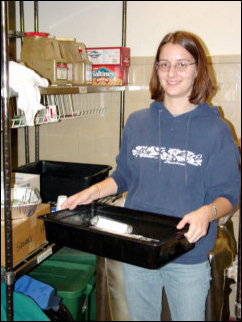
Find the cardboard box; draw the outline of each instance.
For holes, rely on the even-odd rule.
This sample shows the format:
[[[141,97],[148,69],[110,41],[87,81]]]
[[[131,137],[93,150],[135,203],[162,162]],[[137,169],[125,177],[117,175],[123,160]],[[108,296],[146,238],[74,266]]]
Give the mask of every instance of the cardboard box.
[[[129,67],[130,65],[130,48],[126,47],[97,47],[93,48],[86,48],[87,53],[88,57],[92,64],[97,65],[115,65],[125,67]]]
[[[29,255],[37,249],[43,244],[47,242],[45,228],[43,220],[39,220],[38,217],[45,214],[50,213],[50,204],[38,204],[35,213],[31,217],[24,219],[12,220],[12,229],[13,251],[13,266],[17,265]],[[1,266],[5,266],[5,228],[4,221],[1,221]]]
[[[127,67],[118,66],[106,65],[93,65],[93,85],[96,86],[123,86],[128,84],[128,78],[129,68]]]

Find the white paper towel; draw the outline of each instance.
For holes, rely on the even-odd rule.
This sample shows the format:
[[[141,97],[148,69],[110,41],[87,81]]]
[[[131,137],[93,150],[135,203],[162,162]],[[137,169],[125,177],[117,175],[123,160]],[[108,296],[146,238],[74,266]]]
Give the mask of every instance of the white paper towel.
[[[28,68],[22,64],[17,63],[13,61],[9,61],[9,87],[18,93],[17,104],[17,108],[23,110],[25,114],[26,120],[26,125],[30,126],[34,126],[34,118],[36,113],[40,110],[46,107],[40,103],[40,97],[39,86],[47,87],[49,83],[47,79],[40,77],[36,72],[29,68]]]

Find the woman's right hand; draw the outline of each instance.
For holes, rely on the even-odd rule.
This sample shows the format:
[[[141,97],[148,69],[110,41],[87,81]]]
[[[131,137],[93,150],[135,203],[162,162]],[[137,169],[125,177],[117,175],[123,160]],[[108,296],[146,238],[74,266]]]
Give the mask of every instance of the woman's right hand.
[[[99,193],[98,188],[94,185],[90,187],[81,191],[80,192],[73,195],[66,199],[65,202],[62,203],[61,208],[64,209],[68,208],[71,210],[75,209],[77,205],[84,204],[88,204],[97,199],[98,199],[99,195]]]
[[[68,208],[72,210],[78,205],[84,204],[88,204],[92,202],[97,199],[112,195],[117,193],[118,186],[117,185],[113,178],[109,177],[109,178],[95,184],[90,187],[75,194],[66,199],[66,200],[61,206],[62,210]]]

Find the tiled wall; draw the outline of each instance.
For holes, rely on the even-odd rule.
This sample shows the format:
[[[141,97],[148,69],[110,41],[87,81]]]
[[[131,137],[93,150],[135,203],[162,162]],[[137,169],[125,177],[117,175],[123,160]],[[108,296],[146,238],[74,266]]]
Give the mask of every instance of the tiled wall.
[[[235,132],[237,139],[241,138],[241,56],[237,55],[232,56],[218,56],[212,57],[212,62],[218,86],[218,91],[212,100],[213,104],[221,107],[224,114],[224,118],[228,121]]]

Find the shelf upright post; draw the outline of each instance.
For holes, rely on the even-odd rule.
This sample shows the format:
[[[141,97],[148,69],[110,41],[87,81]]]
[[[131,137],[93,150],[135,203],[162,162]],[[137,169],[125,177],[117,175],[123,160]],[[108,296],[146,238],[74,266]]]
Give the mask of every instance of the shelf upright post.
[[[36,124],[35,127],[35,160],[36,162],[39,161],[39,125]],[[37,32],[39,31],[39,23],[38,6],[38,1],[34,1],[34,31]]]
[[[5,226],[5,258],[6,268],[5,278],[6,288],[7,310],[7,317],[9,321],[13,321],[13,294],[14,278],[13,267],[12,244],[12,234],[11,211],[11,158],[10,154],[11,140],[10,121],[9,104],[9,88],[8,57],[8,1],[1,1],[1,36],[2,50],[1,54],[2,78],[2,107],[3,129],[3,163],[4,185],[4,204]]]
[[[125,104],[125,91],[121,91],[120,96],[120,124],[119,143],[119,147],[120,149],[122,137],[122,133],[124,126],[124,114],[125,108],[124,110]],[[127,1],[123,1],[122,4],[122,47],[126,47],[126,27],[127,9]]]
[[[29,162],[29,130],[27,126],[24,128],[25,142],[25,161],[27,165]],[[23,1],[19,1],[19,5],[20,19],[20,31],[23,35],[25,31],[24,24],[24,6]],[[21,46],[23,43],[23,37],[21,37]]]

